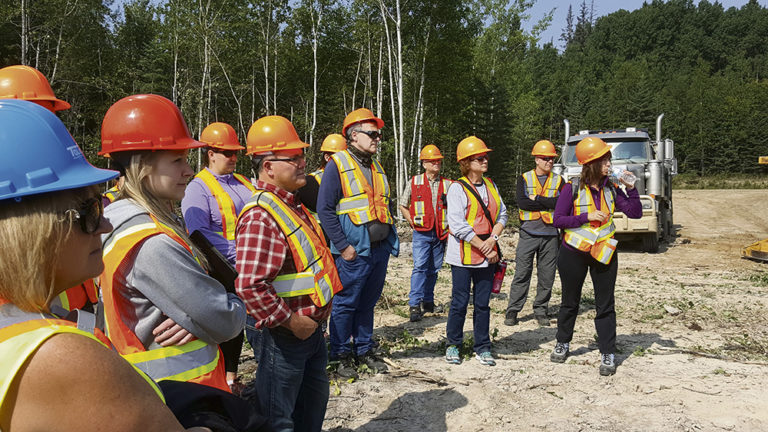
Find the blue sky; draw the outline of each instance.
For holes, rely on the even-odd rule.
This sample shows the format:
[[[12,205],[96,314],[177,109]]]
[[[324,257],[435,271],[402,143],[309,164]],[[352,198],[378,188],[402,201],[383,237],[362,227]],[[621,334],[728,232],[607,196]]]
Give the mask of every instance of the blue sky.
[[[547,30],[542,33],[539,46],[552,40],[557,48],[562,48],[562,43],[559,38],[565,25],[569,4],[572,5],[574,16],[578,13],[582,0],[537,0],[535,4],[528,12],[532,18],[523,24],[524,28],[530,31],[531,27],[549,11],[555,9],[552,22]],[[644,0],[594,0],[594,6],[595,18],[609,14],[618,10],[623,9],[631,11],[642,7]],[[749,0],[721,0],[718,2],[726,8],[735,7],[739,8],[747,3]],[[758,3],[763,6],[768,6],[768,0],[759,0]],[[715,0],[710,0],[710,3],[715,3]],[[589,6],[590,0],[586,0]],[[695,1],[696,5],[700,2]]]

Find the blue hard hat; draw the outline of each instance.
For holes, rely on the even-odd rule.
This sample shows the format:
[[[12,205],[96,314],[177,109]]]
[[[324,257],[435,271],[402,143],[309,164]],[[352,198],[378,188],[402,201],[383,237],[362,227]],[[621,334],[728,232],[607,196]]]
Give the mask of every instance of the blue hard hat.
[[[0,160],[0,202],[11,198],[18,200],[25,196],[77,188],[102,183],[118,177],[119,173],[115,171],[96,168],[87,161],[82,151],[57,116],[50,111],[34,103],[28,101],[7,99],[0,101],[0,149],[2,153]]]

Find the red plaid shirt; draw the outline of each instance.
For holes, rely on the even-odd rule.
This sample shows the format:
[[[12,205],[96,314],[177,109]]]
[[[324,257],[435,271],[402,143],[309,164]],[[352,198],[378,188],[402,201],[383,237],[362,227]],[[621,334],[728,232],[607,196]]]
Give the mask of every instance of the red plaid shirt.
[[[330,303],[322,308],[317,307],[307,295],[283,298],[278,297],[271,283],[278,275],[297,272],[286,238],[274,218],[265,210],[257,206],[246,211],[239,217],[236,233],[236,248],[237,252],[236,267],[239,275],[236,281],[236,291],[245,303],[249,314],[255,318],[257,328],[276,327],[287,321],[292,313],[310,317],[319,322],[325,320],[331,312]],[[311,224],[294,195],[278,187],[258,180],[254,186],[258,189],[273,192],[289,206],[302,219]]]

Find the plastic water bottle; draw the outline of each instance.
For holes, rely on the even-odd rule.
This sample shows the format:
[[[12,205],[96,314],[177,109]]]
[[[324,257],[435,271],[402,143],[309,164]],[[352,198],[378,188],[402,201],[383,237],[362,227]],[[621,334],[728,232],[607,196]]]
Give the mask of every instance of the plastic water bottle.
[[[637,177],[631,172],[618,167],[613,167],[611,175],[610,175],[612,182],[618,185],[622,184],[621,180],[632,185],[637,181]]]

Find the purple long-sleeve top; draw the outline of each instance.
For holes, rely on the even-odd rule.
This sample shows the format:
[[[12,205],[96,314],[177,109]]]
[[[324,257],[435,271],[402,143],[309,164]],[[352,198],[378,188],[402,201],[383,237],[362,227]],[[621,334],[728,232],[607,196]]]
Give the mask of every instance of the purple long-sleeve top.
[[[221,235],[222,229],[222,218],[217,201],[203,181],[195,177],[187,186],[181,205],[184,218],[188,231],[192,232],[198,230],[210,241],[215,248],[225,256],[230,263],[235,264],[236,254],[236,244],[234,240],[229,241]],[[231,174],[219,175],[211,172],[222,187],[229,195],[235,205],[236,215],[240,213],[245,204],[252,195],[251,191]]]
[[[568,183],[561,190],[553,215],[553,225],[558,228],[577,228],[589,222],[587,213],[578,215],[574,215],[573,196],[572,184]],[[615,205],[615,210],[620,211],[629,218],[634,219],[638,219],[642,217],[642,205],[639,198],[639,194],[636,188],[629,189],[625,192],[620,188],[616,188]],[[589,188],[596,206],[597,210],[601,210],[601,199],[602,187],[599,191],[592,188]],[[603,182],[603,186],[607,184],[608,178],[606,177]],[[570,247],[564,243],[565,247]]]

